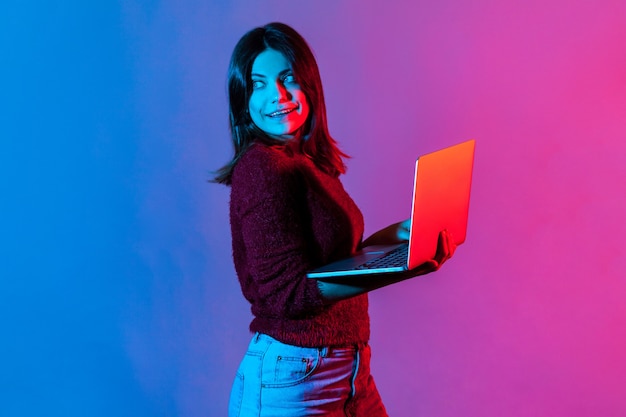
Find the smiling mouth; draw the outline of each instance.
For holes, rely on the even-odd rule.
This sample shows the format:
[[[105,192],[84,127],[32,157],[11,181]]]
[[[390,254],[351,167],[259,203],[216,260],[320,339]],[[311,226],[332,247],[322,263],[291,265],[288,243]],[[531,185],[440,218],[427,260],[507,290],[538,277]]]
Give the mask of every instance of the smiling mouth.
[[[288,114],[298,109],[297,105],[296,107],[287,108],[283,109],[267,114],[268,117],[280,117]]]

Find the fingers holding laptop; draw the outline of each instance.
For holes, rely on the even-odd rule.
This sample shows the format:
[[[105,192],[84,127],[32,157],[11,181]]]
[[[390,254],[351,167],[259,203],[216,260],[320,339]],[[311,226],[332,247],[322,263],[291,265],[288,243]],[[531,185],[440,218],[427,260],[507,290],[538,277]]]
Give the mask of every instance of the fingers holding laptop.
[[[398,274],[396,274],[404,279],[406,279],[431,273],[439,270],[444,263],[453,256],[457,246],[451,234],[448,230],[444,230],[439,233],[436,252],[432,260],[427,261],[415,268]]]
[[[366,239],[362,243],[362,247],[365,247],[373,245],[385,245],[401,243],[409,240],[411,223],[411,218],[392,224],[378,231]]]
[[[397,237],[399,241],[408,241],[410,237],[411,220],[410,218],[395,224],[397,225],[396,234]]]
[[[451,234],[448,230],[444,230],[439,233],[438,239],[437,250],[433,261],[436,262],[436,269],[440,268],[442,264],[452,257],[455,251],[457,246]]]
[[[426,274],[437,271],[445,262],[453,256],[457,246],[451,234],[448,230],[444,230],[439,233],[436,252],[432,260],[427,261],[415,269],[407,272],[409,273],[413,273],[413,276],[417,276]]]

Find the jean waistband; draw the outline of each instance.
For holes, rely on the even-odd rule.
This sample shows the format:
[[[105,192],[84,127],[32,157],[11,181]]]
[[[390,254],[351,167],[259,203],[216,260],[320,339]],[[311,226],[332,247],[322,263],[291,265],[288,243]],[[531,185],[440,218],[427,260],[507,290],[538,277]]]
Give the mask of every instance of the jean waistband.
[[[367,343],[359,343],[343,345],[319,346],[301,346],[291,345],[280,341],[266,334],[257,332],[252,339],[257,341],[264,340],[264,339],[269,342],[298,347],[318,350],[322,357],[334,356],[351,355],[369,347]]]

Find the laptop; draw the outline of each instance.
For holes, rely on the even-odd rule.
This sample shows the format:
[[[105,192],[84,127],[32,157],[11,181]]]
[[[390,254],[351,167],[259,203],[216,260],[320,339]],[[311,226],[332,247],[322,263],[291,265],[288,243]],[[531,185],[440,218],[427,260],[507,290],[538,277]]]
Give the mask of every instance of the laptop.
[[[316,279],[325,278],[333,279],[363,275],[402,272],[413,269],[434,258],[436,253],[439,233],[443,230],[448,230],[457,246],[466,240],[471,180],[473,167],[475,140],[471,140],[421,156],[416,160],[415,169],[410,233],[409,242],[383,246],[368,246],[349,258],[337,261],[308,272],[307,277]]]

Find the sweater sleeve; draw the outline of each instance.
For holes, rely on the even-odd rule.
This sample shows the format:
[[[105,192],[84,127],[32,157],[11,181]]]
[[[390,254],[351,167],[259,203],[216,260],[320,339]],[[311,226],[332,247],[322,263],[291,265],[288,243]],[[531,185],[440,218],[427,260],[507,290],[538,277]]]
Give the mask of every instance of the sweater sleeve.
[[[253,314],[258,317],[297,319],[317,313],[325,307],[316,280],[306,278],[306,273],[310,268],[312,260],[310,237],[311,233],[304,193],[304,180],[288,157],[276,150],[270,148],[258,147],[252,149],[240,160],[232,177],[231,214],[239,225],[242,248],[233,248],[240,251],[239,260],[243,264],[238,270],[245,295],[251,301]]]

